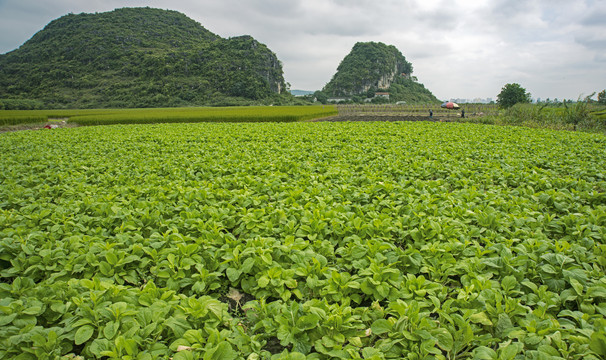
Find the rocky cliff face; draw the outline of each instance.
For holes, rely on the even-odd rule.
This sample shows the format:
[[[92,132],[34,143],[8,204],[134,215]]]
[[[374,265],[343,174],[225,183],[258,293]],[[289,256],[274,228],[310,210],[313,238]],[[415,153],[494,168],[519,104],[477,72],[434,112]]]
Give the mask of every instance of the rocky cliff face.
[[[365,84],[364,91],[366,91],[372,87],[381,90],[385,90],[389,88],[396,78],[396,76],[401,75],[401,73],[398,73],[398,65],[396,64],[391,72],[381,75],[378,80],[375,84],[367,83]]]

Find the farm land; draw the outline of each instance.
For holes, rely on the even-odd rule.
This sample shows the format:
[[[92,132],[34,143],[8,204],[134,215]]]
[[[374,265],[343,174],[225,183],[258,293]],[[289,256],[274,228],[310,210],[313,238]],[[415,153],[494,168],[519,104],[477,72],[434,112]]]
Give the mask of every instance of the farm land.
[[[465,359],[603,359],[606,354],[606,138],[601,134],[444,122],[300,122],[296,122],[180,123],[176,123],[100,126],[0,133],[0,358],[29,359]],[[120,113],[105,117],[107,123],[120,123]]]
[[[96,109],[38,110],[6,110],[0,112],[0,126],[9,127],[27,124],[39,124],[47,122],[67,121],[71,124],[82,126],[101,125],[132,124],[177,123],[216,122],[287,122],[302,121],[329,116],[337,115],[339,110],[334,106],[328,105],[326,106],[284,106],[276,107],[262,106],[240,107],[203,107],[181,108],[154,108],[132,109]]]

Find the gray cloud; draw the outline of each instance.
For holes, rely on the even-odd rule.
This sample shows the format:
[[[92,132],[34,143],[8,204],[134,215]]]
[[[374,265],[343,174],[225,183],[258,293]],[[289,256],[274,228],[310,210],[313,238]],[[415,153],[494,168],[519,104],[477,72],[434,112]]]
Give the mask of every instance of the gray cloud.
[[[588,15],[582,20],[581,24],[587,26],[594,26],[602,28],[604,28],[605,24],[606,14],[606,10],[602,10],[598,12],[592,12],[594,13]]]
[[[440,98],[459,97],[495,97],[506,82],[519,82],[535,96],[546,98],[576,98],[582,93],[589,93],[604,88],[606,52],[606,3],[600,0],[497,0],[482,2],[471,0],[253,0],[244,2],[237,0],[212,1],[208,0],[93,0],[85,2],[77,0],[55,0],[51,2],[28,0],[0,0],[0,54],[15,49],[53,19],[69,13],[106,11],[125,6],[148,6],[180,11],[220,36],[227,37],[250,34],[274,51],[283,63],[286,79],[295,88],[313,90],[321,88],[331,78],[340,62],[357,41],[379,41],[395,45],[413,63],[416,77]]]

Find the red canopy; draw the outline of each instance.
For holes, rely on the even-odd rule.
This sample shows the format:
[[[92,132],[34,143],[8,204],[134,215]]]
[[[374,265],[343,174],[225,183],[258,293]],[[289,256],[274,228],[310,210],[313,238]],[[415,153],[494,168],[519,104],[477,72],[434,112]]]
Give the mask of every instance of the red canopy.
[[[441,107],[449,109],[459,109],[460,107],[459,105],[453,102],[446,102],[441,105]]]

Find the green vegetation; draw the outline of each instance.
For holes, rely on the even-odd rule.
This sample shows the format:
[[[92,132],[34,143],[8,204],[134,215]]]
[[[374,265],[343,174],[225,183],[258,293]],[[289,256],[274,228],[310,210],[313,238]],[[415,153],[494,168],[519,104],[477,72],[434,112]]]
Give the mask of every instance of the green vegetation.
[[[376,91],[388,91],[390,95],[390,102],[403,101],[411,103],[438,102],[437,98],[421,84],[414,81],[411,75],[413,67],[396,47],[378,42],[360,42],[355,44],[350,53],[343,59],[331,81],[321,91],[329,97],[340,97],[345,96],[355,98],[353,102],[360,102],[366,97],[373,97]]]
[[[578,101],[574,103],[554,104],[543,103],[541,104],[517,104],[505,110],[501,110],[499,114],[480,117],[469,117],[464,120],[468,122],[479,122],[487,124],[502,125],[510,125],[559,130],[598,132],[606,134],[606,107],[593,104],[587,99],[583,101]]]
[[[505,85],[497,96],[497,104],[502,108],[506,109],[511,107],[519,103],[523,104],[531,102],[531,94],[529,93],[517,83],[511,83]]]
[[[165,123],[225,122],[289,122],[309,120],[338,114],[337,108],[333,106],[325,106],[293,106],[267,107],[238,107],[174,108],[140,109],[101,109],[79,110],[45,110],[23,111],[8,111],[0,112],[0,125],[10,125],[37,122],[44,122],[50,119],[67,119],[71,123],[82,125],[138,124]]]
[[[26,110],[43,109],[44,105],[41,101],[22,99],[0,99],[0,110]]]
[[[337,96],[352,95],[364,93],[371,87],[378,88],[380,79],[384,77],[388,77],[389,81],[397,75],[401,76],[402,73],[409,74],[412,72],[412,64],[408,62],[398,49],[392,45],[388,45],[378,42],[359,42],[354,45],[351,51],[342,61],[339,65],[335,74],[329,83],[324,87],[323,91],[332,96]]]
[[[14,115],[6,116],[0,116],[0,126],[13,125],[24,124],[39,123],[47,121],[47,117],[43,115],[18,115]],[[3,115],[5,114],[0,114]]]
[[[102,115],[83,115],[70,118],[70,121],[81,125],[137,124],[166,123],[225,122],[291,122],[309,120],[338,114],[335,106],[310,106],[300,107],[245,107],[182,109],[151,109],[147,111],[143,109],[139,109],[132,111],[109,112]]]
[[[145,8],[125,8],[105,13],[67,15],[53,21],[18,49],[0,56],[0,101],[6,109],[65,108],[171,107],[198,105],[215,105],[220,106],[276,103],[293,97],[286,93],[281,64],[274,53],[250,36],[244,36],[224,39],[210,32],[193,20],[175,11]],[[43,106],[29,107],[27,102],[34,100]]]
[[[403,101],[408,104],[436,104],[441,102],[428,90],[424,86],[424,85],[416,81],[402,77],[397,77],[388,90],[390,95],[389,102],[394,103]]]
[[[71,358],[102,359],[396,359],[603,359],[606,354],[606,137],[596,134],[452,123],[308,123],[119,125],[0,134],[0,358],[37,359]]]

